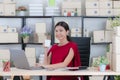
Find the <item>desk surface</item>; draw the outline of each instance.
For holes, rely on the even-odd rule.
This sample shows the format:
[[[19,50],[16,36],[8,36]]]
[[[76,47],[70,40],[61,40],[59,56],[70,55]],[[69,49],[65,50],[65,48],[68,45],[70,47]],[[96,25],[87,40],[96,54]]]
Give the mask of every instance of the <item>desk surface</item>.
[[[40,70],[27,70],[23,69],[11,68],[11,71],[9,72],[4,72],[3,73],[2,68],[0,68],[0,75],[7,76],[8,76],[12,75],[10,76],[15,75],[31,75],[35,76],[42,75],[57,75],[55,76],[60,75],[77,75],[75,76],[80,75],[120,75],[120,72],[116,72],[108,70],[109,71],[101,72],[97,70],[91,69],[83,70],[71,71],[58,69],[54,70],[50,70],[52,71],[44,69]]]

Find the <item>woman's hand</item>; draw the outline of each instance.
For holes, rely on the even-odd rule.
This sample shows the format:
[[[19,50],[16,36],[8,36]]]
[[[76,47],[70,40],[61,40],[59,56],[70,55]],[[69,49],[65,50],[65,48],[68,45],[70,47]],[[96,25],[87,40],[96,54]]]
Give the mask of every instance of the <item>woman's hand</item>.
[[[37,63],[36,62],[35,67],[39,67],[43,65],[39,63]]]

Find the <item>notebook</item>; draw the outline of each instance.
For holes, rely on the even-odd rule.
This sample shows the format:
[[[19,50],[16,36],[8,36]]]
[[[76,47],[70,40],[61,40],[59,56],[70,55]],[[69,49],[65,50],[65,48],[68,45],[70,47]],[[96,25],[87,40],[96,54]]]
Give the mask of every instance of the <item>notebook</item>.
[[[11,49],[13,50],[10,50],[11,56],[11,60],[12,60],[14,65],[15,65],[16,68],[22,69],[33,70],[37,70],[44,69],[44,67],[40,66],[41,67],[30,66],[29,64],[26,56],[24,50],[20,50],[14,49],[16,50]]]

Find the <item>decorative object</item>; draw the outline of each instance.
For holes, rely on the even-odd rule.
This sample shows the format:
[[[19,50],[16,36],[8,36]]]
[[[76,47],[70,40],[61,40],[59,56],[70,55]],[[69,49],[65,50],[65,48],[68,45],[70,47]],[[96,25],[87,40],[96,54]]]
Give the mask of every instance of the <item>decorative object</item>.
[[[19,6],[17,10],[16,8],[16,10],[18,14],[18,16],[25,16],[26,14],[27,8],[24,6]]]
[[[118,16],[116,16],[113,20],[110,18],[111,23],[110,21],[111,24],[112,29],[113,28],[119,26],[120,26],[120,15]]]
[[[98,67],[99,67],[100,72],[101,71],[105,71],[106,69],[106,65],[110,64],[109,63],[108,59],[104,56],[101,56],[97,58],[93,64],[93,66]]]
[[[24,26],[22,29],[21,33],[20,33],[22,38],[23,38],[24,43],[27,43],[29,41],[29,37],[32,32],[31,28],[27,26]]]

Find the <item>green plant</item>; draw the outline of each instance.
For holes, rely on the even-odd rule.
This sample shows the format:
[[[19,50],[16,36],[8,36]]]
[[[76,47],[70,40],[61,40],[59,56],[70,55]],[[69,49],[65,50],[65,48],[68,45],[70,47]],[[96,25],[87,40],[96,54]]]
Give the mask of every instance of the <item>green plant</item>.
[[[97,67],[98,66],[102,64],[106,64],[105,65],[109,64],[109,63],[108,59],[104,56],[101,56],[97,58],[93,64],[93,66]]]
[[[115,78],[115,80],[120,80],[120,75],[116,75]]]
[[[111,24],[110,24],[112,28],[115,27],[120,26],[120,15],[116,16],[113,20],[110,18],[109,19]]]

